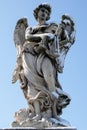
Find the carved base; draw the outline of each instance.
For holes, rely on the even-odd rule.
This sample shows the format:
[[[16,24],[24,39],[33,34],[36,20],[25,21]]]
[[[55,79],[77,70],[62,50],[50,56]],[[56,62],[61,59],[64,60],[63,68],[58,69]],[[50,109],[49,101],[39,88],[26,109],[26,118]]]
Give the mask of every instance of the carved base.
[[[58,116],[58,118],[52,118],[49,113],[51,112],[49,111],[45,112],[45,113],[41,113],[41,115],[37,115],[36,115],[33,113],[32,112],[30,116],[30,114],[28,110],[29,109],[20,109],[19,111],[15,113],[15,118],[16,120],[11,123],[13,124],[11,124],[13,128],[19,128],[20,130],[21,126],[23,128],[27,128],[25,127],[29,128],[44,129],[48,128],[47,129],[51,128],[50,129],[54,128],[56,129],[60,127],[64,127],[66,128],[71,127],[69,122],[63,119]],[[43,116],[42,116],[43,114],[45,115]]]

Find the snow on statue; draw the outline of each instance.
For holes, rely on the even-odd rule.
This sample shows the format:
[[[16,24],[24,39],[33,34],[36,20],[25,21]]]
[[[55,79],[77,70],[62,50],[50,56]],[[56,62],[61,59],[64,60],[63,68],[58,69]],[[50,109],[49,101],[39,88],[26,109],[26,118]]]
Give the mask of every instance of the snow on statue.
[[[15,119],[17,120],[12,123],[12,127],[26,127],[45,128],[49,128],[55,126],[68,126],[71,124],[59,116],[62,114],[62,109],[66,107],[70,102],[70,98],[68,94],[63,91],[63,89],[58,80],[58,73],[62,73],[63,71],[65,58],[68,51],[74,42],[75,40],[75,33],[74,22],[70,16],[66,15],[62,15],[61,22],[60,24],[53,23],[47,23],[46,21],[50,19],[51,9],[50,5],[48,4],[43,3],[36,7],[34,11],[34,16],[37,21],[38,21],[38,25],[32,27],[28,25],[28,21],[27,18],[22,18],[17,21],[14,32],[14,40],[17,51],[18,52],[17,57],[15,68],[13,73],[12,82],[13,83],[15,83],[18,79],[20,82],[21,88],[23,92],[28,104],[28,108],[21,109],[17,112],[15,114]]]

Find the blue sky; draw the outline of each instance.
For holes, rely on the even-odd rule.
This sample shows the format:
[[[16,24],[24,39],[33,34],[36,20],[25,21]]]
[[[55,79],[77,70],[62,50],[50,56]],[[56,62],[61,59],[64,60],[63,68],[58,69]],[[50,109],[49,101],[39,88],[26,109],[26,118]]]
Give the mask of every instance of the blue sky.
[[[18,81],[15,85],[11,83],[12,75],[14,68],[16,60],[16,49],[14,45],[13,37],[13,33],[15,25],[18,19],[23,17],[27,17],[28,19],[28,24],[32,26],[37,24],[37,23],[34,18],[33,13],[33,9],[40,4],[45,2],[49,3],[52,7],[52,12],[50,21],[55,21],[53,22],[59,23],[62,14],[66,13],[70,15],[74,18],[76,26],[76,40],[74,45],[72,46],[67,55],[65,62],[64,72],[61,74],[59,74],[59,80],[63,87],[64,91],[66,91],[70,95],[72,99],[70,105],[66,108],[63,111],[62,117],[70,122],[72,126],[76,126],[78,130],[85,130],[87,126],[86,127],[87,121],[87,102],[87,71],[87,45],[86,40],[87,36],[87,13],[86,15],[87,9],[87,1],[85,0],[32,0],[1,0],[0,3],[0,62],[0,114],[0,128],[9,128],[11,125],[11,123],[14,119],[14,113],[21,108],[24,108],[28,106],[26,101],[23,96],[23,94],[20,88],[19,82]]]

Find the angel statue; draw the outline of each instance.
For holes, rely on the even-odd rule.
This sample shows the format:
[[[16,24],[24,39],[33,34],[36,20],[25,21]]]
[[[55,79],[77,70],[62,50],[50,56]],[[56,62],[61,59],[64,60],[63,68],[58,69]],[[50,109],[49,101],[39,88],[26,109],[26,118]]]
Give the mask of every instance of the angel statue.
[[[63,89],[61,85],[58,80],[58,73],[62,73],[63,71],[65,58],[67,53],[74,42],[75,40],[75,33],[74,22],[72,18],[68,15],[64,14],[65,15],[62,15],[60,24],[57,24],[53,22],[51,23],[47,23],[47,20],[51,19],[50,18],[51,12],[51,8],[49,4],[45,3],[43,3],[34,9],[33,13],[35,18],[38,23],[39,24],[33,27],[32,27],[28,25],[28,21],[27,18],[22,18],[17,21],[14,31],[14,42],[18,52],[17,57],[15,68],[13,73],[12,82],[13,83],[14,83],[18,80],[20,81],[20,85],[28,104],[28,108],[20,109],[19,111],[15,112],[15,116],[16,120],[12,123],[12,127],[28,127],[43,128],[47,128],[61,126],[70,126],[69,122],[61,118],[60,116],[62,113],[62,109],[66,107],[70,102],[71,99],[67,93],[63,91]]]

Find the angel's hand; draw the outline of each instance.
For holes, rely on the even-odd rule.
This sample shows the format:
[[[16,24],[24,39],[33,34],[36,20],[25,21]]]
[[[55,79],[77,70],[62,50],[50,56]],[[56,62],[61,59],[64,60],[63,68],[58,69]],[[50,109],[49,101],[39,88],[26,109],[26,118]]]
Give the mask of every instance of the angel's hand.
[[[62,24],[59,24],[57,31],[56,29],[56,34],[59,36],[62,34],[63,30],[64,29]]]

